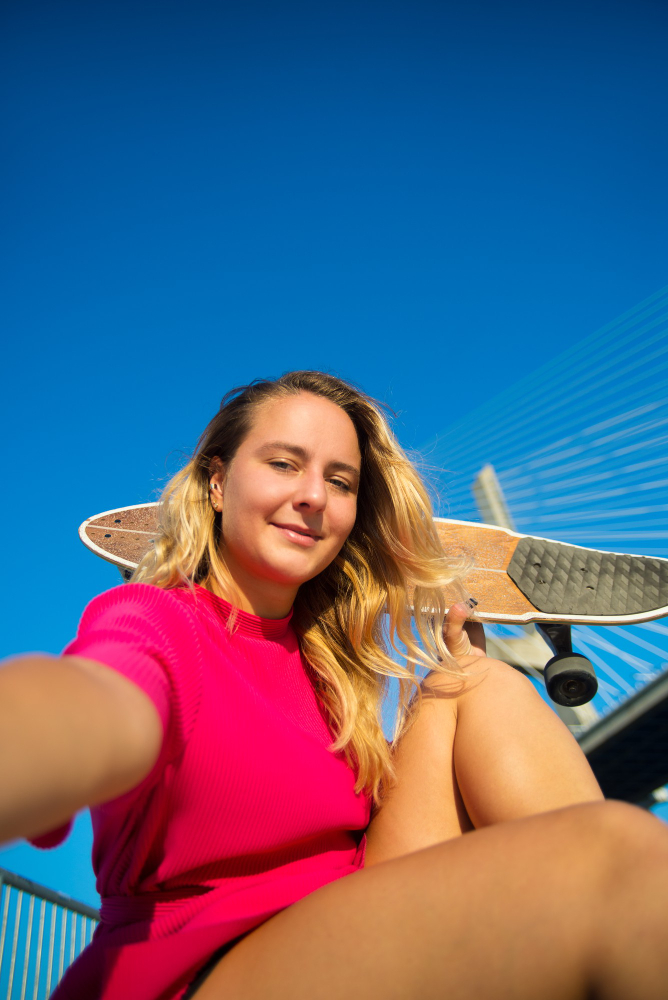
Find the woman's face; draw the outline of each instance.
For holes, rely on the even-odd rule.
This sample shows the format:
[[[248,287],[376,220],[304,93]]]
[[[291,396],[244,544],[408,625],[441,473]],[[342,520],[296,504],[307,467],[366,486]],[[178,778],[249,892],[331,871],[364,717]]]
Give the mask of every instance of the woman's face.
[[[213,495],[222,507],[222,554],[243,599],[242,609],[264,617],[282,617],[289,611],[300,585],[320,573],[338,554],[355,523],[361,461],[356,431],[346,412],[328,400],[305,392],[286,398],[268,401],[256,409],[251,429],[226,469],[219,460],[212,468]]]

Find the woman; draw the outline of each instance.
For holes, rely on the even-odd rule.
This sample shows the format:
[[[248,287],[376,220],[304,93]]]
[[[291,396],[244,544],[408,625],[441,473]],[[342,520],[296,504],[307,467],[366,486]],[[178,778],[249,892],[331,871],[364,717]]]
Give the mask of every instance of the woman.
[[[67,974],[56,997],[114,1000],[381,998],[649,998],[665,996],[668,880],[668,835],[655,818],[618,803],[605,803],[578,745],[521,674],[484,656],[482,629],[467,633],[467,606],[457,603],[444,618],[442,589],[464,571],[439,546],[425,489],[371,400],[339,379],[313,372],[297,372],[232,392],[203,435],[192,462],[168,485],[163,502],[163,531],[130,584],[96,598],[85,612],[77,638],[59,659],[33,655],[3,668],[0,700],[7,772],[3,776],[2,839],[23,834],[44,845],[59,842],[74,811],[91,805],[103,919],[93,943]],[[400,678],[402,711],[394,746],[385,742],[380,725],[380,702],[390,674]],[[399,667],[387,650],[403,646],[408,666]],[[406,610],[412,602],[419,644]]]

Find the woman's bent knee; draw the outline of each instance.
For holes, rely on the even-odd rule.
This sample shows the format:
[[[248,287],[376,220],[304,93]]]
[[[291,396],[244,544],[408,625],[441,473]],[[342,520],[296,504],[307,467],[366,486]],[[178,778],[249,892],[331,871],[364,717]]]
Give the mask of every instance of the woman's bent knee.
[[[668,828],[653,815],[638,807],[624,802],[609,800],[570,806],[547,816],[560,817],[566,834],[574,847],[588,859],[592,872],[598,872],[603,878],[614,882],[623,872],[627,875],[650,864],[668,868]]]
[[[491,693],[491,689],[496,688],[505,692],[511,691],[518,696],[535,695],[535,690],[531,681],[522,672],[502,661],[487,657],[477,657],[471,659],[460,676],[432,670],[425,677],[422,683],[423,696],[435,698],[443,697],[450,698],[466,697],[482,691]]]
[[[655,848],[660,851],[668,851],[668,828],[652,814],[632,804],[614,800],[608,800],[589,804],[575,808],[582,809],[586,823],[592,823],[599,829],[599,834],[621,850],[630,849],[636,851],[640,848],[651,850]]]

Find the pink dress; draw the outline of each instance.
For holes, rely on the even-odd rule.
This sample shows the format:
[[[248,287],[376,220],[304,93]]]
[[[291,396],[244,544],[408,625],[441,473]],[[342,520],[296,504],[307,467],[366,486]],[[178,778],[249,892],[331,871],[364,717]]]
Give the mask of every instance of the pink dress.
[[[268,621],[240,611],[232,633],[225,627],[231,606],[201,587],[165,590],[149,585],[130,583],[95,598],[84,612],[77,638],[63,652],[103,662],[138,684],[155,703],[165,730],[162,749],[154,769],[139,786],[115,800],[92,810],[94,835],[93,862],[102,901],[100,922],[91,944],[67,972],[53,1000],[176,1000],[216,949],[253,928],[317,888],[362,868],[370,799],[354,793],[354,775],[342,756],[329,752],[332,736],[319,705],[289,618]],[[68,833],[66,827],[36,840],[43,847],[58,843]]]

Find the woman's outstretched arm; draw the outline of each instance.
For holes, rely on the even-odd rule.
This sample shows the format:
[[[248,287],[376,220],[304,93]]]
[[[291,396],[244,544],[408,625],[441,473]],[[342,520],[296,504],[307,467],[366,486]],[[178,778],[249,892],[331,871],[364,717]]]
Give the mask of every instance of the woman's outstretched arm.
[[[65,823],[78,809],[110,800],[137,785],[150,770],[157,758],[162,740],[162,726],[154,704],[140,688],[115,671],[92,660],[35,654],[7,661],[0,669],[0,843],[18,837],[34,837]]]

